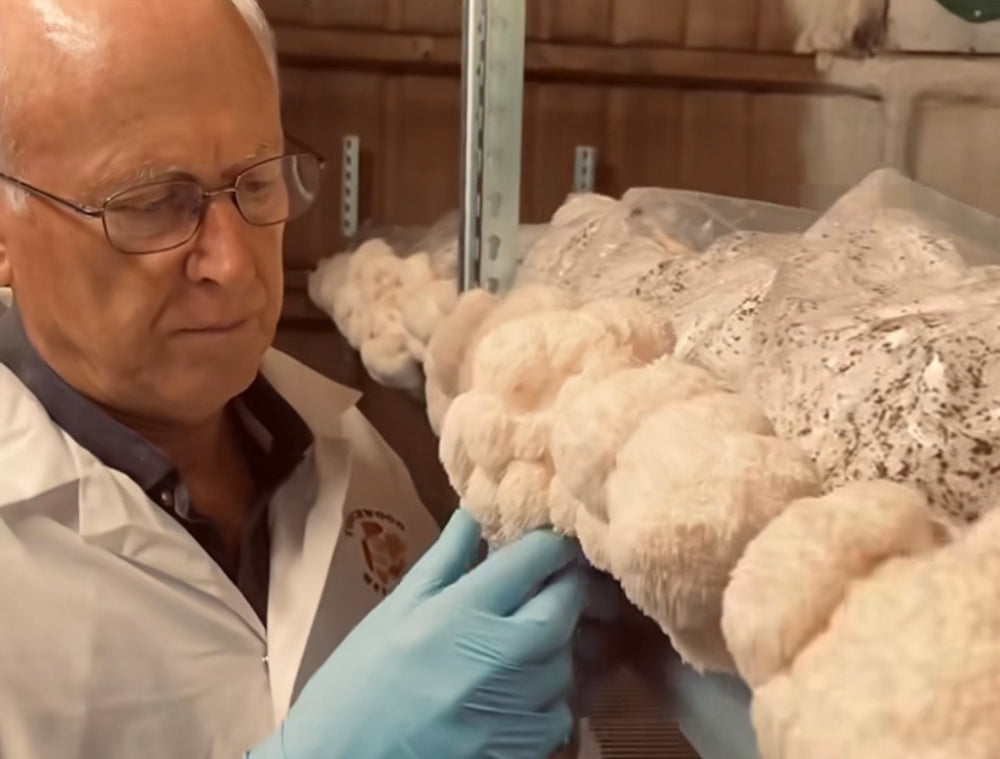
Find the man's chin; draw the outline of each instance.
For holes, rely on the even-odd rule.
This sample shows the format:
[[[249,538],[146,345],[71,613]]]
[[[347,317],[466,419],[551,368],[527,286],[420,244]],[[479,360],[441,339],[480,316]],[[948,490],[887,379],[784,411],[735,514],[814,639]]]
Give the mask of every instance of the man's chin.
[[[194,368],[178,377],[167,392],[161,392],[162,403],[176,409],[176,415],[185,417],[190,421],[198,421],[210,418],[223,410],[227,404],[247,390],[255,379],[259,371],[260,358],[250,361],[244,360],[239,363],[231,362],[219,362],[210,366]]]

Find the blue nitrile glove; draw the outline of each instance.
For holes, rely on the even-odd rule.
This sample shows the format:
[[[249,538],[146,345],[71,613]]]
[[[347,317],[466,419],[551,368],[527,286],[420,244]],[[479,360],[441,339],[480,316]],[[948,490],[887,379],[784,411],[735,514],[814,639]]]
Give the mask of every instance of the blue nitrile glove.
[[[498,551],[470,571],[478,553],[480,529],[470,514],[461,510],[455,514],[437,542],[384,601],[356,627],[308,683],[279,732],[248,756],[255,759],[544,759],[563,746],[571,733],[572,637],[585,599],[577,544],[547,532],[535,532]]]

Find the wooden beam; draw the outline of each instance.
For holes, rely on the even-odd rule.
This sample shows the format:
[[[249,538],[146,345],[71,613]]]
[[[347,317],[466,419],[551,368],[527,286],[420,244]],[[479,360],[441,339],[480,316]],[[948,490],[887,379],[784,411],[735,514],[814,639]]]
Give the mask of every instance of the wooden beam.
[[[591,81],[602,80],[691,82],[711,86],[790,88],[822,88],[825,84],[811,57],[786,54],[699,50],[663,47],[628,47],[604,45],[584,45],[529,41],[526,50],[526,76],[530,79],[560,78]],[[456,73],[460,67],[462,46],[460,37],[308,28],[278,24],[275,30],[280,54],[284,62],[293,65],[387,69],[394,70],[435,70]]]

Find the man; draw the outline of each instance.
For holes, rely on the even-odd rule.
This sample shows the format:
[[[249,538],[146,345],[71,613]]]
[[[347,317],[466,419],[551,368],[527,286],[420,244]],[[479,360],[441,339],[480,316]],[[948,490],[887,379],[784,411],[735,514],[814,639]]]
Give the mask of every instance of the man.
[[[0,321],[0,754],[15,759],[235,759],[387,759],[391,757],[540,759],[561,748],[570,732],[571,642],[584,599],[577,552],[570,542],[539,531],[474,567],[480,533],[466,513],[458,513],[439,539],[399,460],[353,407],[357,397],[270,349],[281,307],[283,224],[309,208],[319,185],[319,161],[282,135],[273,46],[253,0],[0,0],[0,282],[11,285],[15,303]],[[376,607],[379,596],[433,542],[395,591]]]

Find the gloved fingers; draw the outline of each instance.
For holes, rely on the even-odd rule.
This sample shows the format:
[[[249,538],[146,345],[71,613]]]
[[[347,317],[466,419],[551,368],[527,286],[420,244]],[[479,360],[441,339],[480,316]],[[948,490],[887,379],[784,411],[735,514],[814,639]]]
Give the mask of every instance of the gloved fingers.
[[[543,742],[544,752],[539,751],[538,756],[551,756],[568,745],[572,739],[574,724],[574,718],[568,702],[563,700],[553,705],[542,714],[544,721],[544,734]]]
[[[453,515],[436,541],[406,575],[399,587],[398,591],[418,597],[427,596],[453,584],[469,571],[479,557],[481,538],[481,527],[471,513],[460,508]]]
[[[585,600],[585,583],[578,567],[571,565],[562,571],[510,616],[510,620],[515,623],[521,632],[516,642],[515,653],[519,660],[527,662],[536,661],[549,657],[564,649],[571,650],[571,643]]]
[[[516,663],[506,664],[492,676],[476,698],[501,711],[543,711],[560,701],[568,701],[574,690],[575,678],[573,654],[567,649],[544,659],[526,664]]]
[[[512,708],[526,707],[538,710],[547,710],[557,703],[568,701],[573,691],[575,679],[574,664],[571,652],[567,651],[559,652],[545,659],[531,664],[522,672],[525,680],[531,676],[532,690],[529,697],[525,700],[523,695],[519,694],[520,703],[511,704]]]
[[[533,711],[522,708],[505,712],[504,716],[506,724],[487,738],[474,756],[507,759],[518,757],[537,757],[542,758],[551,756],[570,743],[574,724],[572,713],[566,701],[561,701],[544,710]],[[464,723],[472,730],[476,730],[480,710],[485,712],[492,723],[497,724],[495,710],[487,706],[470,708],[470,719]]]
[[[455,584],[454,589],[461,603],[505,617],[520,608],[536,591],[556,574],[579,559],[581,550],[576,542],[548,531],[539,530],[530,533],[490,554],[485,561]]]

